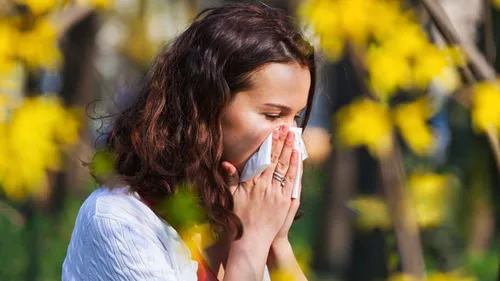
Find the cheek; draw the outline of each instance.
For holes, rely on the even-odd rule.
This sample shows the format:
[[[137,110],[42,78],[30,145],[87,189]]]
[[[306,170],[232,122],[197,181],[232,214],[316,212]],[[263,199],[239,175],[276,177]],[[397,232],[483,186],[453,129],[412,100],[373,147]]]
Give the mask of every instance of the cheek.
[[[225,127],[223,131],[224,147],[224,159],[235,165],[237,169],[241,172],[248,159],[256,152],[265,139],[276,126],[268,122],[256,119],[246,119],[242,122],[234,122],[235,120],[228,126]]]

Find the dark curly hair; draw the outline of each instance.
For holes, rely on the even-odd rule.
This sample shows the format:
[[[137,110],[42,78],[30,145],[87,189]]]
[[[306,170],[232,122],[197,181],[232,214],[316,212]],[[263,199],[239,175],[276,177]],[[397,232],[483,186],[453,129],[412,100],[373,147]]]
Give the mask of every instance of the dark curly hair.
[[[316,68],[313,48],[304,38],[296,27],[290,16],[283,11],[263,4],[249,4],[237,3],[207,9],[199,13],[191,25],[161,52],[146,76],[135,101],[130,107],[117,115],[107,140],[107,148],[114,153],[116,173],[156,211],[160,203],[176,193],[182,183],[187,183],[195,188],[200,200],[199,204],[207,211],[209,221],[217,230],[233,226],[237,231],[237,238],[241,237],[243,229],[240,221],[233,211],[233,198],[224,179],[221,163],[223,150],[221,118],[234,95],[251,87],[250,75],[268,63],[297,63],[310,69],[311,84],[302,126],[308,123],[315,89]]]

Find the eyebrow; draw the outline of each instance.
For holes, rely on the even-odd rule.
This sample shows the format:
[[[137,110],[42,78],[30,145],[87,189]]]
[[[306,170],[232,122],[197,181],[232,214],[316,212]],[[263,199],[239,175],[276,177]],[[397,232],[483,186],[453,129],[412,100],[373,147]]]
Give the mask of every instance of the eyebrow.
[[[285,105],[274,103],[266,103],[263,105],[267,106],[276,107],[284,111],[286,111],[291,112],[292,110],[291,108]],[[305,109],[305,107],[299,111],[298,112],[298,113],[303,112],[301,111]]]

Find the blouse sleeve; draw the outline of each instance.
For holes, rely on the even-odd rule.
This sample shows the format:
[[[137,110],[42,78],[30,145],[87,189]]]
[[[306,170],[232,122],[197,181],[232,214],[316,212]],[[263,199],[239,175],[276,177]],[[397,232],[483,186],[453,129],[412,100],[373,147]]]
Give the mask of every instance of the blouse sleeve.
[[[143,229],[128,222],[124,222],[113,218],[94,216],[83,235],[79,235],[79,239],[72,245],[71,256],[67,255],[68,264],[73,264],[72,268],[63,269],[63,280],[71,281],[84,280],[115,281],[153,281],[157,280],[170,281],[180,281],[170,257],[153,231],[147,229]]]

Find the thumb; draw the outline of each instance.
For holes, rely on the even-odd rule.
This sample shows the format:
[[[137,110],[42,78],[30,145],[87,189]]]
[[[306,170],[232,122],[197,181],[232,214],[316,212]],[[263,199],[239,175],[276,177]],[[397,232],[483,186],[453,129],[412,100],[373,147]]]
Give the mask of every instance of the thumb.
[[[238,172],[235,166],[230,163],[226,161],[225,161],[223,162],[222,163],[222,167],[225,173],[225,178],[228,185],[231,193],[233,194],[238,186],[239,184],[239,177]]]

